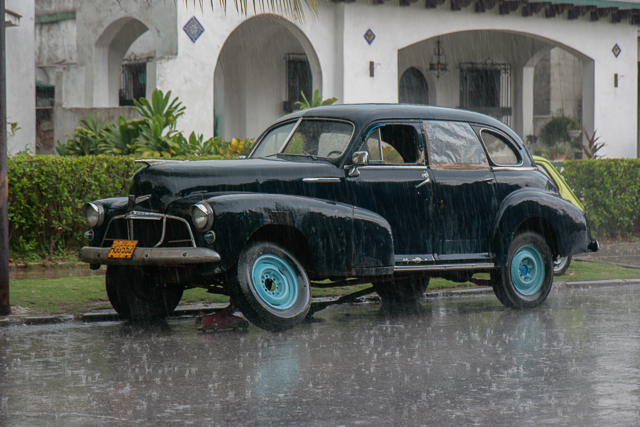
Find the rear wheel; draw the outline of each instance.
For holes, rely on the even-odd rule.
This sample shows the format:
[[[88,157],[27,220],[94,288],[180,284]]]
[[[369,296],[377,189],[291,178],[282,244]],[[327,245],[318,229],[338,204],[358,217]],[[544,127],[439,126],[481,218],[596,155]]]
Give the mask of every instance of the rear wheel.
[[[106,277],[106,289],[110,302],[120,317],[135,321],[148,321],[166,317],[173,313],[180,301],[184,290],[182,286],[168,282],[160,272],[147,269],[127,266],[108,266]]]
[[[539,234],[532,232],[524,232],[516,236],[510,245],[507,265],[494,270],[491,274],[493,288],[497,297],[505,306],[518,309],[533,308],[538,306],[545,301],[551,289],[553,282],[553,261],[550,249],[545,241]]]
[[[304,319],[310,307],[311,301],[311,292],[308,278],[300,262],[287,250],[276,244],[263,241],[256,241],[248,244],[241,253],[237,266],[230,274],[230,289],[232,297],[246,318],[260,328],[274,332],[286,330],[294,327]]]

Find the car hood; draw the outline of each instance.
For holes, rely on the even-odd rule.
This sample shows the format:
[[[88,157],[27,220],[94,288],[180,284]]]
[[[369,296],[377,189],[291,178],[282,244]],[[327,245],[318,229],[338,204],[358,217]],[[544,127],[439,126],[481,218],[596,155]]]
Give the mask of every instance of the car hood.
[[[306,177],[344,177],[344,172],[332,164],[320,161],[292,161],[273,158],[275,159],[248,159],[174,162],[147,165],[140,169],[133,178],[130,193],[137,197],[150,195],[151,197],[140,203],[139,207],[156,211],[164,212],[172,201],[201,194],[203,199],[219,193],[256,192],[286,194],[302,194],[302,179]]]

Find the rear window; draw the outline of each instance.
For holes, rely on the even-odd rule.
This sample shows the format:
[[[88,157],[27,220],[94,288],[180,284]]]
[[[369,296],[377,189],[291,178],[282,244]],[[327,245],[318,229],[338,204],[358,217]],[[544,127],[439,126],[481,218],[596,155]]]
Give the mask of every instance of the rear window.
[[[520,160],[515,150],[506,140],[503,136],[495,132],[484,129],[481,132],[481,136],[487,150],[487,152],[493,163],[497,165],[516,165],[520,163]]]

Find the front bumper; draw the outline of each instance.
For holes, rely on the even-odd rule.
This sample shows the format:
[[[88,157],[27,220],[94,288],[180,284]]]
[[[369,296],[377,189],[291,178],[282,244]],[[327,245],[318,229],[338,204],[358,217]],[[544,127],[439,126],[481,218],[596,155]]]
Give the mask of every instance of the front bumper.
[[[216,263],[221,261],[220,255],[215,251],[210,249],[194,247],[170,248],[135,248],[132,257],[128,259],[109,258],[108,255],[110,248],[94,247],[87,246],[82,248],[80,258],[81,261],[94,265],[146,265],[150,266],[173,265],[188,265],[193,264]]]

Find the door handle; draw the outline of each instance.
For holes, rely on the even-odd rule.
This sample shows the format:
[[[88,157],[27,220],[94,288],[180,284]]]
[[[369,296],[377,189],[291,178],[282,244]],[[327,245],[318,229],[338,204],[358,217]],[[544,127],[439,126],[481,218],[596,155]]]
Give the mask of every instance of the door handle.
[[[482,182],[494,182],[495,180],[495,178],[493,177],[489,177],[491,178],[486,178],[481,181]]]

